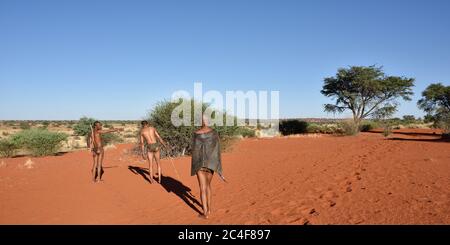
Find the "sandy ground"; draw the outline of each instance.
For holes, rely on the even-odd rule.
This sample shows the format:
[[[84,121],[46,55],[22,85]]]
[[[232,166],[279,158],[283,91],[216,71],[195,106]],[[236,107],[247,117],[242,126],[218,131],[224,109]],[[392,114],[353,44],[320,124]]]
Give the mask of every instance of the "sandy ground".
[[[106,152],[104,182],[100,184],[92,184],[90,175],[91,157],[87,151],[72,152],[60,156],[30,159],[33,163],[25,164],[30,158],[0,159],[0,224],[7,224],[450,224],[450,143],[440,141],[438,136],[427,130],[415,130],[413,134],[403,130],[386,139],[378,133],[362,133],[356,137],[308,136],[268,139],[245,139],[236,144],[232,152],[223,154],[223,165],[228,184],[221,182],[216,176],[213,181],[213,213],[209,221],[197,218],[200,207],[197,179],[190,176],[190,158],[175,159],[174,163],[180,174],[178,179],[168,159],[162,162],[165,176],[162,185],[149,183],[146,179],[147,165],[140,159],[126,154],[131,145],[121,145]]]

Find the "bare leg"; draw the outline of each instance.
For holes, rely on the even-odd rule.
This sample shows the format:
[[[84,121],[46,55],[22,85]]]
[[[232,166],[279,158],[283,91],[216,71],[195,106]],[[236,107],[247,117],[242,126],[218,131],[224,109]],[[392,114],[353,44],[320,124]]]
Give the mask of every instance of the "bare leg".
[[[160,161],[160,151],[159,149],[156,153],[155,151],[154,157],[155,155],[155,160],[157,165],[158,181],[159,184],[161,184],[161,177],[162,173]]]
[[[211,183],[213,176],[214,175],[208,172],[205,172],[207,180],[206,194],[207,198],[208,215],[212,214],[211,213],[211,202],[212,196]]]
[[[154,157],[152,152],[150,151],[148,151],[147,154],[147,158],[149,165],[149,169],[150,183],[153,184],[153,157]]]
[[[96,155],[97,154],[93,153],[93,163],[91,171],[92,175],[92,179],[94,183],[96,180],[96,167],[97,169],[96,162]]]
[[[100,156],[100,169],[99,174],[100,182],[103,174],[103,165],[104,155],[104,151],[102,148]]]
[[[203,208],[203,213],[202,217],[204,218],[208,218],[208,214],[207,197],[207,193],[206,195],[207,189],[207,180],[206,173],[202,171],[198,171],[197,174],[200,190],[201,201]]]
[[[101,180],[101,175],[102,163],[104,155],[104,151],[102,150],[100,150],[100,154],[97,157],[97,182],[100,182]]]

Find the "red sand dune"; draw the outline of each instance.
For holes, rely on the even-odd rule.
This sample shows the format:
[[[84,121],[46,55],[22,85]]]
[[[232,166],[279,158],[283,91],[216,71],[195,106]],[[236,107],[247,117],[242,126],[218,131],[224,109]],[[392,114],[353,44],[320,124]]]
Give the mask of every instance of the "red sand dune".
[[[190,157],[175,159],[174,163],[181,175],[178,179],[169,161],[163,159],[164,184],[149,184],[141,174],[147,167],[141,159],[125,154],[130,145],[121,145],[106,152],[104,182],[96,185],[90,181],[91,158],[87,150],[53,157],[32,158],[33,164],[31,169],[23,165],[29,158],[0,159],[3,163],[0,168],[0,224],[7,224],[320,224],[450,224],[450,143],[439,140],[439,136],[426,131],[416,130],[410,134],[410,130],[391,135],[391,141],[376,133],[364,133],[354,137],[337,137],[331,136],[264,139],[248,139],[240,141],[230,153],[223,154],[224,172],[230,183],[225,184],[216,177],[213,181],[213,213],[209,220],[199,219],[196,210],[200,209],[197,179],[190,176]]]

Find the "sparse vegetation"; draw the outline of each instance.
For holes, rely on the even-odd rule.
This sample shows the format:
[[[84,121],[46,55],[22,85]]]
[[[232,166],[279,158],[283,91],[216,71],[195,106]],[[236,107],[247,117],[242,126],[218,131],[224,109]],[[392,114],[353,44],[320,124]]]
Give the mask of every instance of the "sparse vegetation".
[[[18,148],[18,146],[13,142],[9,139],[0,139],[0,157],[13,157],[15,154]]]
[[[427,113],[426,120],[434,123],[434,126],[443,129],[448,133],[450,133],[450,86],[445,86],[440,83],[436,83],[428,86],[426,90],[422,94],[422,98],[418,102],[419,108],[423,110]]]
[[[114,133],[108,133],[106,134],[102,134],[101,139],[102,137],[102,144],[105,145],[121,143],[123,143],[123,139],[118,135]]]
[[[287,136],[287,135],[302,134],[307,133],[308,125],[308,123],[304,121],[296,120],[284,120],[280,122],[279,126],[279,130],[281,134]]]
[[[380,67],[371,66],[367,67],[353,66],[347,69],[339,69],[335,77],[325,78],[323,88],[321,91],[322,94],[335,100],[335,104],[325,104],[325,112],[341,113],[347,110],[352,111],[354,124],[358,131],[361,121],[372,116],[380,111],[396,109],[398,105],[397,99],[401,98],[405,100],[411,100],[411,95],[413,95],[412,89],[415,79],[395,76],[386,76]]]
[[[255,130],[247,127],[239,127],[237,130],[237,134],[240,135],[245,138],[252,138],[256,136],[256,134]]]
[[[368,132],[380,126],[376,123],[376,122],[368,120],[363,122],[362,123],[360,126],[360,131],[363,132]]]
[[[20,129],[25,130],[32,128],[31,127],[29,123],[27,122],[21,122],[19,125]]]
[[[31,151],[33,156],[41,156],[52,155],[56,153],[60,146],[60,144],[68,138],[68,135],[63,133],[51,132],[47,130],[43,129],[29,129],[20,132],[11,136],[11,142],[17,146]]]
[[[349,136],[353,136],[358,134],[359,130],[359,125],[357,125],[354,121],[350,121],[350,120],[348,121],[344,121],[339,123],[339,128],[342,129],[341,134],[343,134]]]
[[[195,101],[191,101],[191,121],[190,125],[186,126],[175,127],[171,121],[171,117],[172,111],[181,103],[175,103],[168,101],[161,101],[153,108],[149,114],[148,119],[149,123],[158,130],[160,135],[172,148],[162,152],[163,156],[168,153],[169,155],[174,156],[189,155],[191,152],[191,148],[193,133],[200,127],[194,126],[194,105]],[[238,134],[238,126],[220,126],[212,125],[211,127],[215,129],[218,133],[221,141],[221,146],[222,150],[225,150],[231,146],[234,141],[235,136]],[[203,103],[202,107],[203,111],[209,106]],[[224,113],[224,119],[228,116]]]
[[[74,134],[78,136],[85,136],[85,137],[89,135],[91,131],[91,127],[96,120],[92,118],[82,117],[78,122],[78,123],[73,126]]]

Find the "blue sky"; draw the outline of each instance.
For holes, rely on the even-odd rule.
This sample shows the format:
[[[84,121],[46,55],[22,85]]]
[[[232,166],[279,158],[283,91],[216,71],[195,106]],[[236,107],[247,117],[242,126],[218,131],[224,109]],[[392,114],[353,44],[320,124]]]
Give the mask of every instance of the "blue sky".
[[[169,98],[175,90],[193,91],[194,82],[202,81],[204,90],[280,90],[280,112],[282,117],[334,117],[324,112],[322,105],[331,101],[320,94],[323,78],[334,75],[338,68],[353,65],[383,65],[387,74],[416,78],[415,95],[412,102],[403,102],[397,115],[412,114],[420,117],[424,114],[416,108],[416,102],[427,85],[434,82],[450,84],[450,0],[415,1],[399,0],[355,1],[346,0],[312,1],[212,1],[34,1],[0,0],[0,120],[13,119],[76,119],[84,115],[102,119],[141,119],[157,101]]]

